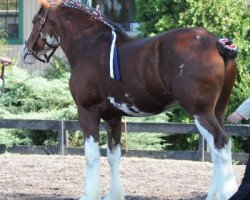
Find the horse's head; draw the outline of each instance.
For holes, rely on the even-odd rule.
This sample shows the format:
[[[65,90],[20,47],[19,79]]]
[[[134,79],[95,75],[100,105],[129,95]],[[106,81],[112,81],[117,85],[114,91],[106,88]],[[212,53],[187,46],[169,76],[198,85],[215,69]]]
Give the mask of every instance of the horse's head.
[[[60,38],[56,32],[52,17],[50,17],[51,5],[59,3],[59,0],[56,1],[52,4],[49,3],[45,0],[39,0],[41,7],[38,12],[35,16],[32,22],[33,23],[33,27],[30,35],[28,39],[25,43],[21,54],[23,59],[23,63],[31,64],[35,63],[36,59],[37,59],[42,62],[47,63],[48,63],[51,57],[60,44]],[[51,51],[51,52],[48,57],[46,54],[48,52]],[[41,56],[44,56],[45,59],[42,59]]]

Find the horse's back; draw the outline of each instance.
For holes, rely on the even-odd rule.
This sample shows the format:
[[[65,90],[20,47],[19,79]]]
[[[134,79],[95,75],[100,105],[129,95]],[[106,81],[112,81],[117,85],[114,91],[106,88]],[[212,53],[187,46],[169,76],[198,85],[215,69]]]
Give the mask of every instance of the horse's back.
[[[131,70],[137,75],[136,79],[141,77],[145,71],[152,71],[156,70],[162,72],[165,77],[164,79],[168,78],[169,76],[174,77],[182,74],[178,73],[180,72],[179,67],[185,63],[193,66],[194,64],[199,65],[199,69],[204,70],[208,67],[201,62],[209,63],[210,58],[213,63],[214,59],[218,59],[218,63],[222,61],[222,57],[219,54],[217,47],[217,37],[204,29],[198,28],[175,29],[151,38],[145,38],[138,40],[132,42],[121,46],[120,53],[121,70],[123,70],[124,76],[130,79],[134,77],[127,76],[127,72]]]

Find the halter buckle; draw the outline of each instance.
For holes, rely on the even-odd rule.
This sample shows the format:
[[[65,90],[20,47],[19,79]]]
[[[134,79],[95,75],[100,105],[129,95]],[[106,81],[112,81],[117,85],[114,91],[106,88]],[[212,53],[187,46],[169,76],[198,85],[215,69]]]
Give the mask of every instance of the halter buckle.
[[[41,24],[43,25],[45,22],[46,21],[45,18],[41,18],[40,23]]]
[[[45,39],[45,35],[41,30],[40,32],[40,36],[43,41]]]

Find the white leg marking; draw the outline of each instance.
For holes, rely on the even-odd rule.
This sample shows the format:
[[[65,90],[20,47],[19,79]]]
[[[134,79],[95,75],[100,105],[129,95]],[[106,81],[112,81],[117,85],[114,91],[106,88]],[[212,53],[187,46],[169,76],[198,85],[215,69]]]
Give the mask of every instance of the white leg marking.
[[[101,191],[100,174],[99,176],[100,170],[100,159],[99,144],[96,142],[94,142],[94,138],[91,136],[90,138],[85,141],[85,147],[86,167],[86,180],[85,193],[81,198],[80,200],[101,200]]]
[[[219,150],[215,148],[213,135],[207,131],[199,122],[199,117],[195,115],[195,123],[197,127],[200,132],[205,138],[208,143],[211,153],[212,160],[213,164],[213,172],[211,185],[208,193],[207,200],[228,200],[237,190],[237,185],[236,183],[232,165],[231,150],[231,141],[223,148]]]
[[[120,178],[119,168],[120,164],[121,152],[120,145],[119,145],[112,149],[112,153],[108,147],[107,150],[107,157],[109,165],[111,169],[111,178],[110,189],[109,194],[103,199],[106,200],[124,200],[124,190],[123,185]]]

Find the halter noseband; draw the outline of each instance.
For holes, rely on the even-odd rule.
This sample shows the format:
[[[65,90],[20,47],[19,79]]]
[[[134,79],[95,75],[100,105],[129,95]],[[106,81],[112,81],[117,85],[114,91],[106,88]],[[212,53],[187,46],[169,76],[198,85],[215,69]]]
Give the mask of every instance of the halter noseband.
[[[24,59],[30,54],[34,57],[41,62],[45,63],[49,63],[50,59],[53,55],[59,46],[53,46],[47,42],[45,35],[45,33],[43,31],[44,26],[48,15],[50,10],[51,9],[47,9],[46,11],[45,9],[45,15],[42,19],[41,17],[39,30],[36,37],[36,38],[30,46],[27,41],[25,41],[25,45],[28,47],[29,51],[29,53],[26,53],[24,57]],[[39,38],[40,37],[43,42],[48,46],[53,49],[51,53],[50,53],[48,57],[46,54],[43,55],[45,59],[43,59],[38,56],[37,55],[33,49],[36,43]]]

